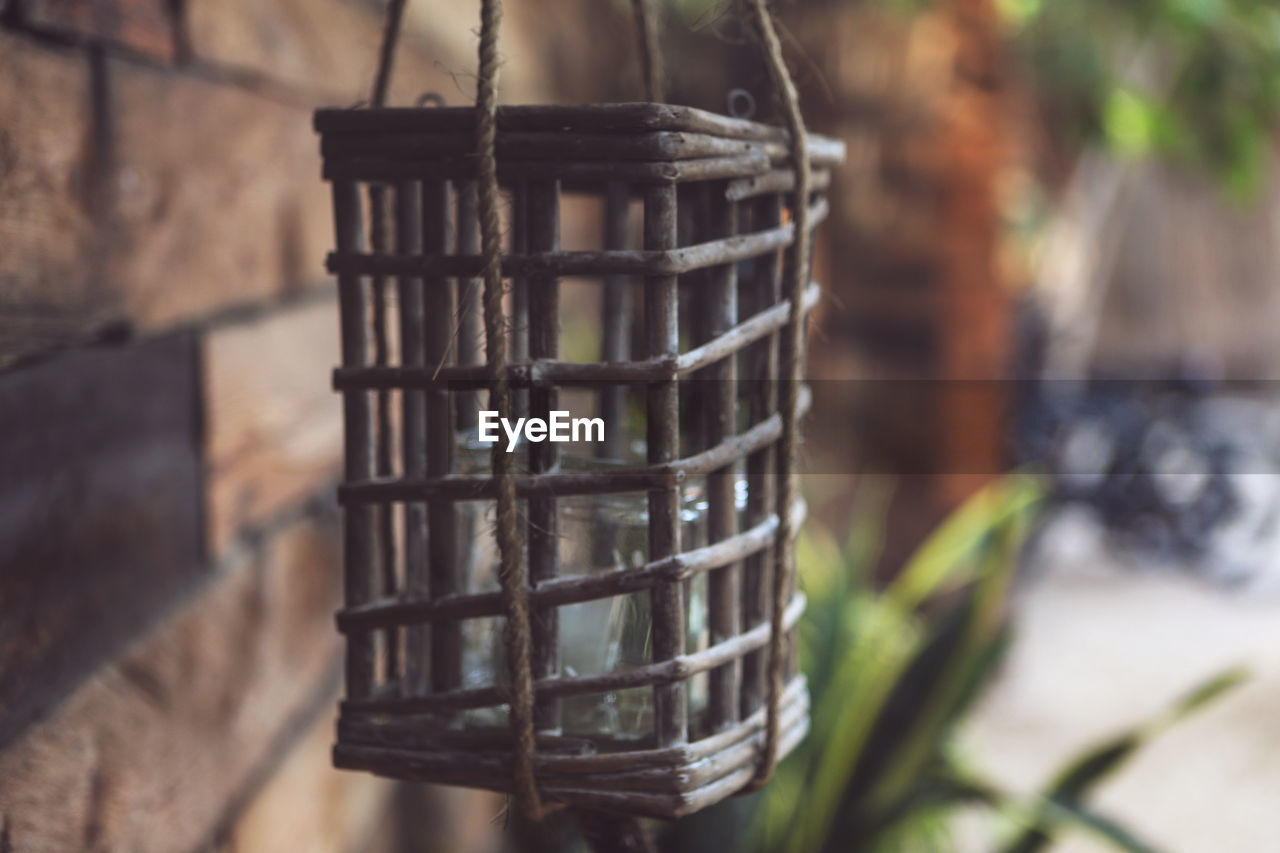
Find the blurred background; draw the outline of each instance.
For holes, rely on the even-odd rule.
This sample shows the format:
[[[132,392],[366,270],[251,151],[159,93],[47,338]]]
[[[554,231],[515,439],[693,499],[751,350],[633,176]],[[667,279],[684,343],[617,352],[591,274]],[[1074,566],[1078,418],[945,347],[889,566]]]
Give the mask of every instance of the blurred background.
[[[813,734],[765,790],[654,831],[667,851],[1147,850],[1222,853],[1280,849],[1280,401],[1280,182],[1274,166],[1280,105],[1280,10],[1267,0],[788,0],[775,6],[809,126],[847,144],[814,262],[826,295],[811,328],[808,370],[816,402],[807,424],[802,485],[812,510],[798,564],[810,602],[800,648],[814,697]],[[581,847],[570,819],[522,827],[493,794],[406,785],[331,769],[341,552],[333,494],[341,465],[341,420],[329,373],[338,360],[337,302],[322,263],[333,233],[310,111],[367,100],[384,16],[380,0],[0,0],[0,851],[558,851]],[[623,0],[507,0],[500,96],[505,104],[640,100],[632,10]],[[775,119],[761,57],[729,1],[656,0],[670,101],[723,112],[734,89],[752,94],[758,120]],[[390,103],[404,105],[431,91],[452,105],[472,102],[477,2],[410,2]]]

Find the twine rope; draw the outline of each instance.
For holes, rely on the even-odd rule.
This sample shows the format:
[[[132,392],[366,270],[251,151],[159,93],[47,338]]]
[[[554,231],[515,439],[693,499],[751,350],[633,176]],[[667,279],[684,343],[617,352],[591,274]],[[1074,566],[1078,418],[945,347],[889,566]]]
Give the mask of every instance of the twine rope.
[[[664,71],[661,54],[658,48],[658,25],[656,13],[651,0],[632,0],[638,51],[646,101],[657,103],[664,101]]]
[[[772,774],[777,762],[785,641],[784,610],[794,562],[792,507],[796,497],[795,469],[798,443],[798,399],[803,351],[803,297],[808,278],[810,247],[808,199],[811,183],[806,130],[800,110],[798,93],[786,65],[774,24],[763,0],[744,0],[747,15],[761,43],[775,98],[783,109],[796,177],[792,205],[795,239],[786,257],[785,290],[792,306],[784,332],[784,368],[779,390],[779,405],[784,419],[777,464],[780,481],[777,499],[778,530],[772,588],[765,738],[763,752],[753,784],[758,787]],[[497,486],[497,542],[500,554],[499,580],[505,621],[503,639],[507,653],[510,685],[510,723],[514,739],[513,772],[517,803],[522,813],[536,821],[544,813],[534,774],[533,682],[528,591],[520,544],[512,456],[495,443],[490,461]],[[496,172],[496,94],[498,74],[498,33],[502,12],[500,0],[482,0],[476,107],[478,212],[480,218],[486,362],[490,378],[490,405],[503,417],[510,411],[501,262],[499,191]],[[639,53],[647,100],[663,101],[663,71],[657,45],[657,22],[650,0],[633,0]],[[390,0],[371,100],[373,107],[385,105],[406,0]],[[385,200],[380,192],[371,199],[373,222],[371,238],[375,251],[384,251],[387,237]],[[375,323],[375,349],[385,350],[385,323]]]
[[[497,486],[497,538],[500,555],[501,600],[505,617],[503,639],[507,653],[510,685],[510,725],[514,739],[513,772],[517,804],[524,815],[533,820],[539,819],[543,810],[534,775],[533,685],[528,591],[520,546],[512,455],[496,442],[491,451],[491,467]],[[478,200],[483,262],[483,307],[487,366],[490,378],[490,405],[502,418],[511,412],[506,366],[507,359],[501,269],[501,241],[495,147],[496,133],[496,93],[498,73],[498,34],[502,11],[500,0],[482,0],[476,111],[477,119]]]
[[[772,588],[771,626],[768,648],[767,711],[763,754],[753,783],[758,788],[772,773],[778,760],[779,708],[783,686],[783,659],[785,650],[784,611],[794,565],[794,526],[791,509],[797,494],[795,472],[798,443],[798,401],[803,352],[803,297],[808,278],[810,243],[808,200],[812,176],[807,151],[807,132],[800,109],[798,92],[786,66],[777,32],[764,0],[746,0],[748,16],[763,49],[773,94],[783,112],[790,139],[790,154],[796,176],[791,208],[795,238],[786,258],[784,286],[791,308],[784,336],[783,369],[779,390],[779,406],[784,420],[777,462],[779,481],[776,512],[779,520]]]
[[[404,10],[407,0],[390,0],[387,10],[378,63],[371,95],[371,103],[373,107],[385,106]]]

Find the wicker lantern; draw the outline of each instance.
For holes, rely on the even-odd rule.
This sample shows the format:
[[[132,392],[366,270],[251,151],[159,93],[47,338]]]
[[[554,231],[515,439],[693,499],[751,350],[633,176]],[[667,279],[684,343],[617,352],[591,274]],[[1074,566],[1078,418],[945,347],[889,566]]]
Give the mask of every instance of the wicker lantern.
[[[783,255],[793,238],[787,134],[777,128],[688,108],[641,103],[570,107],[499,107],[496,164],[506,209],[502,273],[508,280],[509,376],[517,415],[548,420],[557,409],[605,422],[602,443],[521,442],[515,449],[523,558],[528,568],[535,731],[534,773],[541,798],[574,806],[661,817],[684,815],[741,790],[756,774],[767,717],[775,714],[778,755],[791,749],[807,730],[807,689],[790,653],[776,707],[767,708],[766,665],[776,534],[777,443],[786,413],[778,411],[779,341],[791,310],[782,290]],[[477,443],[488,378],[480,348],[473,108],[321,110],[315,120],[334,197],[337,246],[328,263],[341,288],[343,362],[333,380],[345,403],[346,603],[337,620],[347,642],[347,688],[334,755],[337,765],[395,777],[510,791],[513,739],[506,724],[500,594],[495,585],[488,447]],[[810,136],[810,223],[823,219],[828,170],[844,156],[839,142]],[[568,251],[559,246],[562,212],[600,216],[601,248]],[[594,335],[592,362],[561,360],[568,327]],[[793,632],[804,598],[791,588],[782,627]],[[388,250],[365,250],[366,225]],[[587,324],[563,319],[585,309],[600,312]],[[566,277],[575,283],[574,299],[560,299]],[[812,284],[803,308],[817,303]]]

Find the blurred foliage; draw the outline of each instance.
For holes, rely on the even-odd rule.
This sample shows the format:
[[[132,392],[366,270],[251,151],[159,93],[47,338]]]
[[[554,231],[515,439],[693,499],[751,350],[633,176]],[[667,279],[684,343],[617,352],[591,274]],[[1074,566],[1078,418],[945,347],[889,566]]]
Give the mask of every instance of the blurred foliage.
[[[954,851],[953,816],[964,809],[984,809],[1008,853],[1038,851],[1065,831],[1085,831],[1127,851],[1150,850],[1127,831],[1086,807],[1085,795],[1163,727],[1204,704],[1240,680],[1235,671],[1206,684],[1163,716],[1094,749],[1067,766],[1041,795],[1026,800],[1008,796],[980,778],[956,752],[952,735],[994,672],[1010,639],[1007,604],[1018,552],[1042,497],[1038,484],[1024,475],[1011,475],[979,493],[937,529],[887,588],[874,589],[869,573],[877,558],[885,502],[874,500],[863,511],[843,547],[812,525],[801,541],[798,562],[809,603],[800,634],[800,651],[813,702],[811,733],[761,793],[724,804],[678,824],[664,846],[668,850],[718,849],[764,853],[823,853],[835,851]]]
[[[1031,74],[1052,128],[1078,143],[1101,140],[1120,153],[1139,156],[1158,154],[1215,174],[1233,193],[1245,194],[1257,186],[1266,166],[1272,135],[1280,115],[1280,7],[1271,0],[997,0],[1013,34],[1016,51]]]

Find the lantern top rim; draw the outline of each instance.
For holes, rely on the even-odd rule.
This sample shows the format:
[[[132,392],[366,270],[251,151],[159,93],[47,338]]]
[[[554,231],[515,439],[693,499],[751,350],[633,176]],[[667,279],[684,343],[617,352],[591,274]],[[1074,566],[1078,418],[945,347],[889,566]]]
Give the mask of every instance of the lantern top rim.
[[[730,139],[761,142],[786,142],[789,134],[783,127],[724,115],[694,107],[648,102],[629,102],[577,105],[504,105],[497,108],[498,132],[555,132],[630,135],[665,131],[699,133]],[[314,111],[313,128],[322,135],[433,132],[470,132],[475,128],[476,112],[474,106],[423,107],[325,108]],[[809,139],[839,147],[843,155],[843,144],[837,140],[814,134]]]

